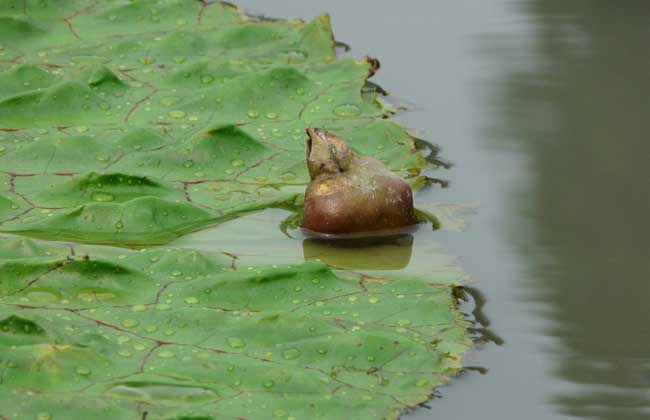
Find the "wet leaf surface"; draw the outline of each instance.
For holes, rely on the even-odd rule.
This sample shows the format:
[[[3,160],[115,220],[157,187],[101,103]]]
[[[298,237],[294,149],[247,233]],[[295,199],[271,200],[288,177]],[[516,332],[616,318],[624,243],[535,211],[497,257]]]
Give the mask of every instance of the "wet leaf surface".
[[[298,203],[309,179],[304,162],[306,127],[319,126],[339,133],[360,153],[378,158],[397,171],[416,173],[426,164],[403,127],[383,118],[389,111],[373,92],[361,92],[372,66],[368,61],[334,60],[334,45],[328,18],[324,15],[306,24],[300,21],[257,21],[242,16],[238,10],[220,3],[206,4],[184,1],[142,2],[136,3],[72,1],[63,3],[5,2],[0,11],[4,23],[0,27],[0,166],[2,173],[0,196],[0,230],[49,239],[65,239],[89,243],[134,244],[165,243],[179,235],[259,209]]]
[[[1,414],[11,419],[36,418],[44,412],[53,418],[80,419],[99,414],[106,418],[135,418],[146,415],[151,419],[198,418],[278,418],[369,419],[396,418],[399,411],[428,400],[433,387],[446,382],[448,375],[460,370],[459,355],[471,345],[462,315],[456,310],[452,286],[413,279],[394,280],[333,271],[322,263],[310,261],[292,265],[240,266],[234,254],[209,257],[184,248],[152,248],[138,251],[99,246],[40,244],[30,239],[3,237],[0,258],[0,332]]]

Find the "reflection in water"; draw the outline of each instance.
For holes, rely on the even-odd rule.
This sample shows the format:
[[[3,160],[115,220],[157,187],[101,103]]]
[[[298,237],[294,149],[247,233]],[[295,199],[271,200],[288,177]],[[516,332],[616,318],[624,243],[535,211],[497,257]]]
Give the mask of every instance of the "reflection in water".
[[[650,247],[648,243],[650,231],[650,140],[650,3],[646,0],[615,2],[607,0],[528,0],[524,11],[539,24],[535,47],[542,60],[533,71],[511,73],[503,103],[508,119],[505,125],[516,128],[515,136],[529,148],[536,180],[532,193],[522,204],[534,222],[533,238],[520,236],[518,245],[534,261],[536,298],[545,302],[547,314],[553,321],[553,334],[561,338],[559,376],[581,386],[579,393],[557,396],[555,401],[563,412],[581,417],[616,420],[650,418]],[[543,249],[531,249],[530,243],[541,243]]]
[[[349,239],[326,239],[312,238],[304,239],[302,243],[305,260],[318,259],[332,267],[339,269],[395,270],[399,270],[408,266],[410,262],[414,237],[410,234],[405,233],[381,237],[376,237]]]

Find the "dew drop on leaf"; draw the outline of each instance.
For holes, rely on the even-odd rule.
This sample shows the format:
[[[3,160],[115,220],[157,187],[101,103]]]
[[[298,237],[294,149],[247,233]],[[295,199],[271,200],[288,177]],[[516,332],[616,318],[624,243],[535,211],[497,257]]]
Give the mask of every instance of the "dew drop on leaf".
[[[168,115],[172,118],[177,119],[181,119],[185,117],[186,115],[187,114],[183,111],[181,110],[173,110],[168,113]]]
[[[171,351],[167,350],[165,350],[160,352],[159,351],[158,356],[161,358],[171,358],[175,357],[175,353]]]
[[[131,328],[135,327],[139,325],[139,321],[138,321],[135,319],[126,319],[121,322],[121,324],[126,328]]]
[[[114,201],[115,197],[113,194],[104,192],[95,192],[91,194],[91,198],[93,201],[100,202],[110,202]]]
[[[247,345],[246,344],[244,340],[238,337],[229,337],[227,340],[228,345],[232,348],[243,348]]]
[[[37,290],[29,292],[25,295],[30,301],[39,302],[53,302],[59,299],[59,295],[49,291],[41,290]]]
[[[125,349],[122,349],[118,351],[118,356],[119,354],[122,358],[123,357],[127,358],[132,356],[132,354],[129,350]]]
[[[357,116],[361,114],[361,110],[357,105],[351,104],[342,104],[335,107],[333,111],[334,114],[341,117],[353,117]]]
[[[86,376],[90,375],[91,371],[88,367],[77,367],[76,372],[78,374],[82,376]]]
[[[175,104],[179,101],[179,98],[175,97],[165,97],[160,100],[160,104],[164,106],[171,106]]]
[[[249,117],[250,118],[254,119],[259,117],[260,114],[259,113],[257,110],[251,109],[252,110],[248,110],[247,114]]]
[[[284,350],[283,355],[284,359],[289,360],[293,360],[298,358],[301,356],[301,352],[298,349],[294,348],[290,348],[292,349]]]

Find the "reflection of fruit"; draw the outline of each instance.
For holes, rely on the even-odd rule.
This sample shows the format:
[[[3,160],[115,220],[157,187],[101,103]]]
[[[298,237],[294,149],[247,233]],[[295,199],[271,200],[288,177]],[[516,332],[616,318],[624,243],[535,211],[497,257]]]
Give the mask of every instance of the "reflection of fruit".
[[[302,241],[304,259],[317,259],[336,269],[396,270],[404,268],[410,263],[413,241],[413,235],[406,233],[360,238],[331,239],[317,238],[309,238]]]
[[[360,232],[394,228],[415,224],[417,220],[414,213],[412,192],[408,184],[400,177],[393,173],[380,162],[371,158],[357,156],[344,141],[332,133],[318,128],[308,128],[307,160],[311,181],[306,191],[302,226],[313,231],[336,234],[341,233]]]

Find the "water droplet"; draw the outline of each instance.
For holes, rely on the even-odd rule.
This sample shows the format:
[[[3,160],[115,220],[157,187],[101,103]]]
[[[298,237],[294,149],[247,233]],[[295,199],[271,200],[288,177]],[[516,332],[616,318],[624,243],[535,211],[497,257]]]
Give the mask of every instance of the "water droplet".
[[[288,415],[285,411],[281,410],[277,410],[273,412],[273,417],[278,418],[284,418],[288,416]]]
[[[278,114],[275,112],[270,112],[266,114],[266,118],[270,119],[274,119],[278,118]]]
[[[119,230],[120,230],[124,228],[124,225],[122,221],[118,221],[117,223],[116,221],[115,228]]]
[[[87,376],[90,375],[91,371],[89,368],[85,367],[77,367],[76,372],[78,374],[83,376]]]
[[[76,126],[76,131],[80,133],[83,133],[88,131],[89,130],[88,127],[84,126],[78,126],[77,128]]]
[[[137,304],[132,307],[132,311],[137,312],[143,312],[147,310],[147,306],[142,304]]]
[[[367,359],[369,362],[373,362],[377,359],[375,357],[371,355],[372,356],[368,356]]]
[[[52,302],[56,301],[61,297],[57,294],[49,291],[43,290],[37,290],[29,292],[25,295],[30,301],[37,302]]]
[[[135,327],[139,325],[139,321],[138,321],[135,319],[126,319],[121,322],[121,324],[126,328],[131,328]]]
[[[210,75],[203,75],[201,78],[202,83],[207,84],[209,84],[213,82],[214,78]]]
[[[0,153],[2,153],[6,151],[6,147],[4,146],[0,146]]]
[[[140,59],[141,63],[146,64],[151,64],[155,62],[155,58],[148,56],[147,57],[143,57]]]
[[[122,356],[123,357],[129,357],[133,354],[128,350],[126,349],[122,349],[118,351],[118,355]]]
[[[424,379],[420,379],[416,381],[415,385],[418,387],[424,387],[429,384],[428,380]]]
[[[180,110],[173,110],[168,113],[168,114],[171,118],[178,119],[184,118],[186,115],[186,113],[184,111]]]
[[[263,383],[264,388],[265,388],[269,389],[273,387],[275,383],[271,380],[268,380]]]
[[[96,158],[96,159],[101,162],[105,162],[109,160],[111,158],[107,155],[101,155]]]
[[[158,356],[161,358],[171,358],[175,357],[175,353],[171,351],[167,350],[165,350],[160,352],[159,351]]]
[[[353,302],[357,301],[358,300],[358,296],[349,296],[348,299],[348,301]]]
[[[296,90],[296,94],[300,96],[304,95],[305,91],[303,88],[297,88]]]
[[[411,324],[411,321],[406,319],[402,319],[398,320],[398,325],[403,326],[407,326]]]
[[[175,97],[165,97],[160,100],[161,105],[166,106],[171,106],[175,104],[179,101],[179,98]]]
[[[93,201],[100,202],[110,202],[114,201],[115,197],[114,195],[110,193],[100,192],[94,192],[91,194],[91,198]]]
[[[236,167],[240,167],[245,163],[241,160],[234,160],[232,161],[231,162],[232,166]]]
[[[195,297],[187,297],[185,300],[186,303],[189,304],[196,304],[200,301]]]
[[[333,111],[334,114],[341,117],[353,117],[357,116],[361,114],[361,110],[357,105],[351,104],[342,104],[335,107]]]
[[[188,160],[184,162],[183,165],[186,168],[190,168],[194,166],[194,161],[192,160]]]
[[[320,279],[316,278],[313,278],[312,281],[313,284],[318,284],[320,283]]]
[[[293,360],[299,358],[301,355],[301,351],[295,348],[291,348],[284,351],[283,354],[284,359],[289,360]]]
[[[52,420],[53,416],[48,413],[42,412],[44,413],[38,413],[37,418],[37,420]]]
[[[246,344],[244,340],[240,338],[236,337],[229,337],[227,340],[228,345],[232,348],[242,348],[246,346]]]
[[[374,304],[378,303],[380,300],[376,297],[372,297],[370,298],[369,299],[369,303]]]
[[[248,110],[247,114],[250,118],[254,119],[259,117],[260,114],[259,113],[257,110],[251,109],[252,110]]]
[[[31,85],[31,82],[27,81],[26,80],[23,84],[23,86],[28,87],[32,86]]]
[[[317,350],[320,355],[326,355],[328,353],[328,349],[322,348]]]
[[[171,276],[177,277],[183,274],[181,273],[183,272],[176,270],[171,273],[173,275]]]

